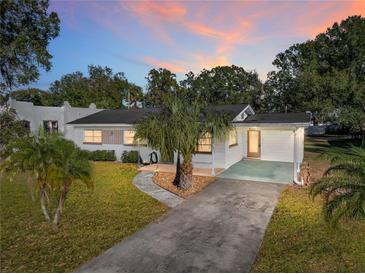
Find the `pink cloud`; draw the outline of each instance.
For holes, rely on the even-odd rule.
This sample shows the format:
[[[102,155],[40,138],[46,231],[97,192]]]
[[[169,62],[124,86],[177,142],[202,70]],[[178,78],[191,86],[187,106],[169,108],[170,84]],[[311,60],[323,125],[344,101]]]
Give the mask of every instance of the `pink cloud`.
[[[360,15],[365,16],[365,1],[361,0],[362,1],[344,1],[342,2],[338,1],[316,2],[309,2],[305,13],[301,16],[300,16],[296,22],[296,30],[305,35],[307,35],[311,38],[313,38],[318,34],[325,31],[330,27],[336,22],[340,23],[343,20],[352,15]]]
[[[165,61],[159,60],[153,57],[149,56],[145,56],[143,59],[145,63],[157,68],[165,68],[175,73],[182,73],[186,72],[186,68],[180,64],[176,64]]]
[[[268,49],[273,41],[287,47],[288,41],[300,42],[298,38],[313,38],[320,32],[324,31],[336,21],[339,22],[349,16],[355,14],[365,16],[365,0],[360,1],[225,1],[123,1],[117,2],[111,1],[77,2],[69,9],[65,2],[55,2],[58,9],[66,16],[74,18],[78,16],[81,10],[93,20],[108,30],[128,41],[134,40],[136,47],[140,47],[142,52],[146,47],[148,51],[157,49],[162,51],[166,50],[172,58],[157,58],[150,53],[142,53],[144,63],[156,67],[165,67],[176,73],[184,73],[190,70],[195,72],[204,68],[208,69],[218,65],[228,65],[250,46],[266,44]],[[151,43],[150,49],[147,43]]]

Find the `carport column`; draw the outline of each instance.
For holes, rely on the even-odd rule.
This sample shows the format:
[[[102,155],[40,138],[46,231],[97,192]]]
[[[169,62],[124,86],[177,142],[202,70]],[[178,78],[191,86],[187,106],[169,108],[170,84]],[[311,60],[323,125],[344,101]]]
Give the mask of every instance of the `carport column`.
[[[212,146],[211,144],[212,148],[212,166],[211,175],[214,176],[215,176],[215,167],[214,169],[215,165],[215,161],[214,148],[214,140],[212,140]]]
[[[293,177],[294,182],[301,185],[303,183],[299,181],[298,181],[297,177],[299,169],[297,159],[297,128],[295,128],[293,132],[294,132],[294,139],[293,160],[294,164],[293,171],[294,179]]]

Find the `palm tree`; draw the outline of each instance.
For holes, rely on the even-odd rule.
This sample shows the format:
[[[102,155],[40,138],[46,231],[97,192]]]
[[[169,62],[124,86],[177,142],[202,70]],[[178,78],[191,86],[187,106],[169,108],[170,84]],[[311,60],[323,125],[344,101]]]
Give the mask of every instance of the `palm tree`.
[[[164,105],[159,112],[146,117],[139,122],[136,127],[136,138],[146,139],[148,143],[152,148],[160,150],[162,157],[169,154],[172,151],[178,154],[177,165],[177,170],[174,184],[181,188],[186,189],[190,188],[192,184],[192,177],[193,171],[192,160],[195,150],[200,138],[205,134],[209,133],[213,139],[220,138],[226,134],[232,127],[228,115],[225,113],[214,112],[196,103],[188,103],[186,99],[171,96],[165,100]],[[180,169],[180,153],[184,159]]]
[[[331,163],[331,167],[326,170],[323,177],[311,186],[310,194],[313,198],[321,193],[324,197],[324,212],[325,220],[335,226],[340,219],[356,219],[365,217],[365,147],[360,147],[352,146],[346,149],[342,148],[335,149],[331,152],[327,152],[324,156],[328,158]]]
[[[1,171],[10,175],[11,180],[19,173],[23,173],[29,171],[32,176],[35,177],[36,182],[34,185],[40,194],[40,202],[42,211],[44,216],[47,221],[51,221],[49,215],[45,202],[48,198],[47,189],[49,188],[50,176],[49,170],[53,164],[53,155],[54,149],[52,145],[51,139],[54,136],[45,135],[41,132],[39,132],[38,136],[27,136],[16,140],[8,146],[9,153],[1,166]]]
[[[55,165],[49,171],[54,175],[50,177],[53,179],[52,185],[58,187],[59,195],[58,202],[53,221],[54,226],[58,226],[63,207],[67,197],[67,195],[72,184],[79,182],[86,184],[87,187],[92,187],[91,174],[91,166],[86,154],[81,151],[73,142],[62,138],[56,138],[53,144],[55,148],[54,161]]]
[[[91,168],[86,156],[72,141],[65,140],[61,136],[50,134],[44,134],[40,131],[38,135],[21,138],[12,143],[9,148],[10,153],[1,166],[1,171],[7,173],[12,180],[17,173],[30,172],[34,177],[37,182],[33,185],[40,194],[40,198],[41,208],[46,221],[51,221],[51,219],[45,201],[49,201],[48,196],[48,191],[54,191],[59,193],[58,202],[53,221],[56,226],[59,225],[60,215],[70,187],[73,182],[77,181],[81,181],[90,186],[91,182],[90,178]]]

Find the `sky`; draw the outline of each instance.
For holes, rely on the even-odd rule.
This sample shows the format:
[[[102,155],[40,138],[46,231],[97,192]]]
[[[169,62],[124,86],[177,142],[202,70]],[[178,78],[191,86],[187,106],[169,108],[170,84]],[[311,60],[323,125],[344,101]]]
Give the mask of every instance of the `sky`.
[[[57,12],[61,22],[60,36],[50,42],[49,50],[53,57],[53,68],[48,72],[42,71],[40,80],[30,86],[45,89],[54,81],[60,79],[62,75],[77,71],[87,74],[87,66],[91,64],[111,67],[114,72],[124,72],[128,80],[145,88],[146,77],[150,69],[162,67],[173,71],[179,80],[183,79],[185,74],[190,71],[197,73],[203,69],[208,69],[221,65],[238,65],[249,71],[254,70],[258,73],[261,80],[265,80],[268,72],[275,69],[272,63],[276,55],[296,43],[300,43],[313,38],[335,22],[339,22],[351,15],[365,15],[365,0],[358,1],[153,1],[51,1],[49,9]]]

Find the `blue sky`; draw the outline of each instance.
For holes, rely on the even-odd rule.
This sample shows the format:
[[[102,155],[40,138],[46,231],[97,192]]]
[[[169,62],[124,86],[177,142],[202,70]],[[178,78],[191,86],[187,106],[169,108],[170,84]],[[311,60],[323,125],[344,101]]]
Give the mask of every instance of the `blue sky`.
[[[334,23],[355,14],[365,16],[365,1],[234,1],[230,2],[216,1],[165,1],[50,1],[50,9],[58,12],[61,22],[60,36],[50,42],[49,50],[53,56],[53,66],[50,72],[42,71],[40,79],[29,86],[47,89],[51,83],[65,74],[77,71],[86,72],[89,64],[111,67],[114,72],[124,72],[128,80],[144,87],[146,83],[145,77],[151,68],[164,67],[177,74],[178,79],[182,79],[188,71],[198,72],[204,68],[209,69],[218,65],[238,65],[247,70],[256,70],[263,81],[266,77],[267,72],[274,69],[271,64],[276,54],[284,50],[294,43],[301,42],[311,39]]]

